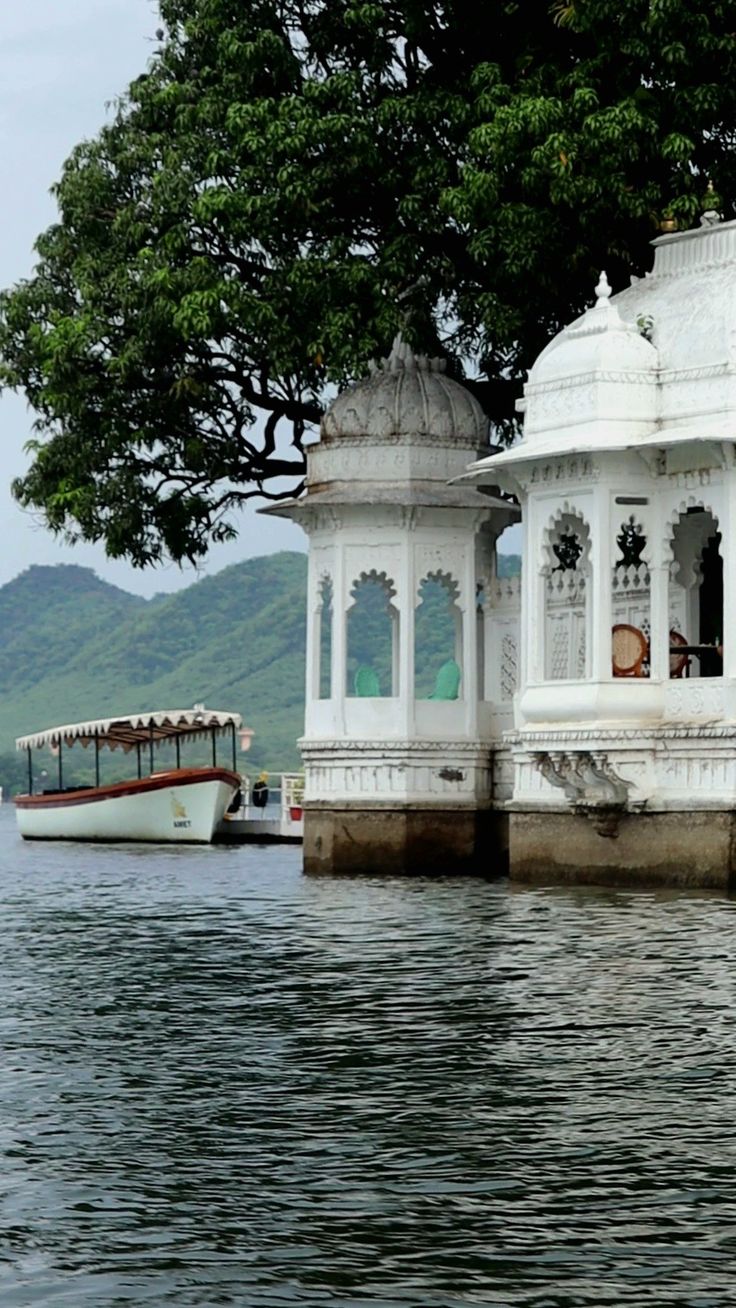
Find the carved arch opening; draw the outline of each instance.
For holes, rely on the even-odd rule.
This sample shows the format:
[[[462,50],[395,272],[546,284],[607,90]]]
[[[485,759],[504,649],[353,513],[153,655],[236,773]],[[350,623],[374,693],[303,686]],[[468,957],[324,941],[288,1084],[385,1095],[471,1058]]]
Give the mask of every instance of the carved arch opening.
[[[614,677],[631,676],[647,679],[651,676],[651,630],[652,626],[650,561],[651,557],[651,542],[644,514],[635,507],[622,506],[616,502],[614,509],[612,540],[611,593],[611,670]]]
[[[584,515],[572,504],[565,501],[550,518],[543,537],[541,569],[544,589],[544,675],[546,680],[581,680],[589,676],[590,659],[591,575],[591,528]]]
[[[574,571],[583,576],[590,571],[591,528],[585,514],[572,503],[565,501],[549,518],[543,534],[541,568],[543,574],[548,578],[557,572]]]
[[[398,607],[394,603],[397,594],[394,580],[385,572],[373,569],[360,573],[351,586],[346,618],[346,648],[345,687],[347,697],[394,697],[399,695],[399,654],[400,620]]]
[[[670,558],[668,599],[671,640],[670,677],[710,678],[723,676],[723,643],[724,621],[723,566],[718,514],[705,498],[690,496],[673,510],[668,521],[667,540]],[[675,654],[678,647],[684,648],[682,655]]]
[[[459,603],[460,585],[452,574],[439,569],[427,573],[419,583],[414,619],[414,694],[417,699],[455,699],[460,697],[463,662],[464,616]]]

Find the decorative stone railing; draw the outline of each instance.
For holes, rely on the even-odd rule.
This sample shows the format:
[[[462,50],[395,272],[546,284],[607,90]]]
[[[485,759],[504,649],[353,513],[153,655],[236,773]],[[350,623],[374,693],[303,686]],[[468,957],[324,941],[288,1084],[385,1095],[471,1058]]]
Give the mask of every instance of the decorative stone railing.
[[[546,603],[545,646],[545,675],[549,680],[583,679],[586,675],[587,624],[586,605],[587,576],[576,570],[559,570],[551,573],[547,578],[545,592]]]
[[[485,586],[484,591],[487,605],[492,609],[509,608],[519,610],[521,601],[521,576],[517,574],[506,578],[495,578]]]
[[[614,568],[612,580],[612,590],[614,597],[618,595],[624,595],[634,592],[648,592],[650,587],[650,576],[648,568],[644,561],[637,564],[623,566]]]

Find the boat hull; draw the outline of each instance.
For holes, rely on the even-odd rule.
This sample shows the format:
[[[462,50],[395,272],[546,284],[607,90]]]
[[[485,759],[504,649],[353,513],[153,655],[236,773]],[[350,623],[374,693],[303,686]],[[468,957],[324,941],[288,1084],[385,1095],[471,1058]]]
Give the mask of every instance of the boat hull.
[[[175,769],[143,778],[102,787],[15,797],[15,803],[19,830],[24,839],[112,842],[209,843],[240,785],[239,774],[223,768]]]

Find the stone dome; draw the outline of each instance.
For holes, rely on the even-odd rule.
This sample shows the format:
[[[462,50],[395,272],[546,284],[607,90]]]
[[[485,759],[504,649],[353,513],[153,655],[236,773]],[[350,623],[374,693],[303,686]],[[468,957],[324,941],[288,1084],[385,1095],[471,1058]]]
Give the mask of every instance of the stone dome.
[[[323,416],[321,430],[322,439],[358,438],[379,443],[402,437],[425,436],[444,443],[463,445],[476,450],[487,445],[489,423],[481,405],[465,387],[444,374],[444,361],[416,355],[401,337],[397,335],[389,357],[373,367],[370,376],[349,387],[338,396]]]
[[[635,323],[623,319],[616,305],[610,303],[611,289],[605,273],[602,273],[596,289],[597,303],[581,317],[553,338],[537,359],[529,374],[529,386],[534,387],[541,384],[547,385],[573,377],[604,373],[645,372],[655,370],[658,365],[657,351]]]

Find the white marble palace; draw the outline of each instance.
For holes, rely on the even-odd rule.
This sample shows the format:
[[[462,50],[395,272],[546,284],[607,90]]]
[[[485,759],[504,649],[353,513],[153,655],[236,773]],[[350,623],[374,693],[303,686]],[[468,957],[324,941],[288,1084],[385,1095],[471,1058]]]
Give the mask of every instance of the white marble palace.
[[[307,779],[305,857],[308,870],[487,870],[502,867],[507,851],[515,877],[729,886],[736,846],[736,578],[736,225],[708,212],[700,228],[657,238],[652,272],[615,295],[602,272],[591,308],[550,342],[530,372],[522,401],[523,439],[510,449],[488,454],[486,419],[471,394],[401,342],[369,378],[342,392],[323,419],[320,441],[310,452],[305,497],[279,508],[301,523],[310,537],[307,711],[303,749]],[[508,525],[521,518],[523,538],[522,578],[500,578],[495,543]]]

